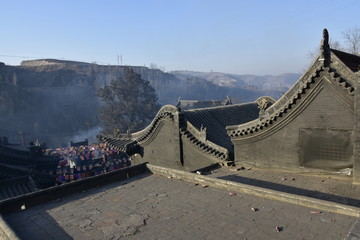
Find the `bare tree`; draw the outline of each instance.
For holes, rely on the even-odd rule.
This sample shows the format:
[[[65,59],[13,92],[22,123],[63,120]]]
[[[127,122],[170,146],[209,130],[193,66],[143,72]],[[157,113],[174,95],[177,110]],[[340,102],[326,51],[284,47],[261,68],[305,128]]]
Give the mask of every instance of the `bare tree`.
[[[330,48],[333,49],[343,51],[344,49],[344,48],[341,43],[340,41],[332,39],[330,39],[329,42]],[[317,47],[313,50],[308,52],[307,57],[310,59],[314,59],[318,56],[320,51],[318,47]]]
[[[360,55],[360,28],[358,27],[354,27],[343,32],[343,39],[341,40],[345,41],[342,43],[338,40],[330,38],[329,43],[331,49],[332,49],[349,52],[353,54]],[[308,53],[307,56],[309,59],[313,59],[318,56],[319,52],[319,51],[318,47]]]
[[[360,28],[358,27],[354,27],[352,28],[347,30],[343,32],[343,37],[347,45],[348,49],[349,52],[353,54],[359,55],[360,53]]]
[[[339,51],[343,50],[342,44],[337,40],[330,39],[329,44],[332,49],[341,50]]]

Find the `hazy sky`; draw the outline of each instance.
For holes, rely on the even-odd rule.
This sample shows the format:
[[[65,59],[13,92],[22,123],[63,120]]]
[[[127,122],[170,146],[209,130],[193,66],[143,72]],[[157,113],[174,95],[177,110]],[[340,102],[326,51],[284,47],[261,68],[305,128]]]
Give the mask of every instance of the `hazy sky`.
[[[331,39],[342,41],[342,31],[360,25],[360,0],[321,0],[317,1],[303,0],[296,1],[276,0],[123,0],[52,0],[0,0],[1,5],[0,18],[1,35],[0,42],[0,61],[10,65],[19,65],[22,60],[42,58],[53,58],[115,65],[119,63],[126,65],[148,66],[153,63],[167,71],[177,70],[212,71],[241,74],[279,74],[287,72],[301,73],[310,61],[307,55],[319,47],[323,28],[327,28]]]

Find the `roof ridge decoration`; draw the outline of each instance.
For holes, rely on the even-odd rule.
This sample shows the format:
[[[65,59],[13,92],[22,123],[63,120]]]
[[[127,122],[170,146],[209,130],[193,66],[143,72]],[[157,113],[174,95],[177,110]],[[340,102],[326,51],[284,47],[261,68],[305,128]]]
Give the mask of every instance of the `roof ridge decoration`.
[[[271,126],[278,122],[278,120],[288,113],[289,110],[293,108],[297,101],[303,97],[300,96],[306,94],[311,87],[311,85],[317,85],[316,79],[322,72],[328,74],[331,78],[334,85],[338,85],[344,90],[352,97],[354,96],[354,87],[350,82],[343,78],[338,74],[334,68],[319,65],[317,61],[295,84],[291,89],[270,107],[265,110],[261,118],[256,119],[250,122],[239,125],[233,126],[228,126],[227,129],[228,135],[231,137],[244,137],[260,131]],[[311,69],[314,69],[312,74],[310,75]]]
[[[23,161],[30,162],[31,160],[30,151],[27,151],[16,149],[13,148],[5,145],[1,145],[0,143],[0,158],[2,157],[6,159],[12,159],[15,161]]]
[[[154,118],[152,122],[144,129],[137,132],[131,134],[131,139],[135,140],[140,144],[141,144],[154,138],[155,138],[154,133],[157,133],[159,130],[159,126],[162,126],[164,120],[169,119],[172,121],[176,120],[175,119],[175,115],[178,115],[180,111],[180,108],[172,105],[166,105],[162,107]]]
[[[106,136],[102,135],[98,135],[97,137],[101,142],[105,142],[106,143],[111,147],[117,150],[117,151],[126,152],[126,153],[136,151],[138,148],[138,143],[129,138],[113,138]]]
[[[231,105],[233,104],[231,99],[228,95],[225,99],[221,100],[197,100],[185,99],[181,99],[181,97],[178,98],[178,102],[176,105],[176,107],[178,107],[183,111],[194,109],[206,108],[211,107],[215,107]]]
[[[320,45],[320,56],[319,61],[322,61],[324,66],[329,66],[330,62],[330,55],[331,57],[330,51],[329,38],[329,34],[326,28],[324,28],[323,31],[323,38]]]
[[[226,127],[229,137],[241,138],[253,136],[254,133],[278,125],[277,123],[287,124],[283,121],[280,121],[294,106],[303,95],[309,92],[309,89],[315,88],[320,82],[315,80],[321,75],[327,75],[331,78],[329,83],[339,87],[346,91],[349,97],[354,97],[354,88],[352,79],[347,74],[343,75],[344,70],[339,68],[340,72],[336,71],[338,66],[331,63],[331,50],[329,46],[329,37],[327,29],[323,29],[323,37],[320,48],[321,52],[319,57],[314,61],[312,65],[300,78],[289,91],[271,106],[265,109],[265,110],[258,119],[253,120],[253,121],[238,125]],[[334,61],[338,62],[338,58],[334,55]]]
[[[117,134],[117,136],[113,137],[101,135],[97,135],[99,140],[108,142],[112,141],[121,140],[127,140],[129,143],[126,144],[126,146],[114,146],[117,144],[112,144],[112,146],[119,150],[119,149],[123,151],[129,144],[136,146],[144,143],[150,141],[156,137],[156,133],[161,129],[159,127],[163,125],[163,121],[169,119],[174,122],[175,115],[179,114],[180,110],[178,107],[171,105],[164,105],[158,112],[152,121],[148,126],[141,130],[135,133]]]
[[[189,122],[186,122],[187,126],[183,128],[180,129],[180,133],[189,141],[196,147],[202,151],[203,152],[207,154],[213,155],[214,157],[219,159],[221,161],[229,161],[229,150],[216,144],[206,139],[206,128],[202,127],[200,130],[198,129]]]
[[[229,96],[228,95],[226,101],[229,103],[226,105],[232,105],[233,104],[232,101],[231,97]]]
[[[353,55],[345,52],[340,51],[335,49],[331,49],[331,63],[330,67],[335,68],[339,74],[343,76],[353,85],[357,80],[357,76],[360,72],[360,56]],[[348,57],[352,58],[352,60],[357,59],[355,60],[355,64],[347,62],[348,61],[349,61]],[[344,58],[345,55],[345,60]]]
[[[254,101],[258,104],[258,108],[260,109],[259,114],[260,119],[263,119],[265,117],[265,113],[266,109],[267,109],[277,101],[273,98],[269,96],[263,96]]]
[[[254,102],[247,102],[243,103],[239,103],[226,105],[220,106],[215,106],[200,108],[196,108],[184,110],[181,112],[195,112],[207,110],[221,109],[226,108],[233,108],[233,107],[235,108],[239,106],[245,105],[253,103]]]

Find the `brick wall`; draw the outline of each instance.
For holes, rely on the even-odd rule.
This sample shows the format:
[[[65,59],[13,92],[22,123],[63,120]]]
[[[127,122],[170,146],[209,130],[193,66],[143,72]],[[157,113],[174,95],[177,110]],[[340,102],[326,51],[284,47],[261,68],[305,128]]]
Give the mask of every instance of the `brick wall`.
[[[186,137],[182,137],[183,151],[184,165],[184,169],[190,171],[191,171],[203,168],[211,165],[220,161],[216,157],[206,153],[197,147],[192,144]]]
[[[133,157],[134,164],[144,163],[147,162],[154,165],[188,171],[192,171],[209,166],[219,161],[216,157],[204,152],[192,143],[184,136],[180,137],[179,126],[179,121],[184,125],[183,118],[178,120],[176,116],[174,121],[168,119],[162,121],[155,133],[152,134],[151,139],[141,145],[143,151],[143,155],[137,154]]]
[[[141,145],[143,149],[143,156],[137,155],[134,158],[135,164],[140,163],[148,162],[152,164],[161,166],[174,168],[181,169],[182,167],[180,156],[180,152],[179,131],[176,123],[170,120],[164,120],[158,127],[158,132],[153,135],[151,140],[146,143]]]
[[[358,72],[357,75],[355,90],[354,109],[355,107],[354,127],[355,127],[354,134],[354,164],[353,183],[356,184],[360,184],[360,87],[360,72]]]
[[[233,140],[235,151],[235,161],[241,161],[257,165],[277,167],[290,167],[299,166],[299,128],[306,128],[331,129],[353,130],[353,115],[352,106],[344,100],[341,94],[347,94],[340,89],[335,90],[329,84],[325,83],[319,88],[320,92],[318,94],[301,113],[284,127],[272,134],[255,142],[244,142]],[[282,117],[287,117],[297,112],[292,110]],[[305,97],[300,104],[310,100]]]

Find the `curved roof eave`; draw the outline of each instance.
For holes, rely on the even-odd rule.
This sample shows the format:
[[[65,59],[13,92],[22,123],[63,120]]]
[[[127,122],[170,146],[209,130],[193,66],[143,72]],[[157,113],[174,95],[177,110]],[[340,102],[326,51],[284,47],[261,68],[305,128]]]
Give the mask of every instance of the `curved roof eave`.
[[[320,72],[326,71],[330,73],[333,78],[337,81],[338,85],[347,90],[350,95],[354,95],[354,79],[352,79],[353,72],[330,50],[329,59],[330,64],[327,67],[320,54],[308,69],[297,81],[292,88],[287,91],[283,96],[267,109],[266,109],[262,119],[258,118],[253,121],[245,123],[240,125],[230,126],[227,127],[227,132],[230,137],[235,138],[261,131],[262,130],[276,123],[279,118],[283,117],[291,107],[305,93],[304,89],[306,88],[319,76]],[[342,76],[345,74],[344,79]]]

